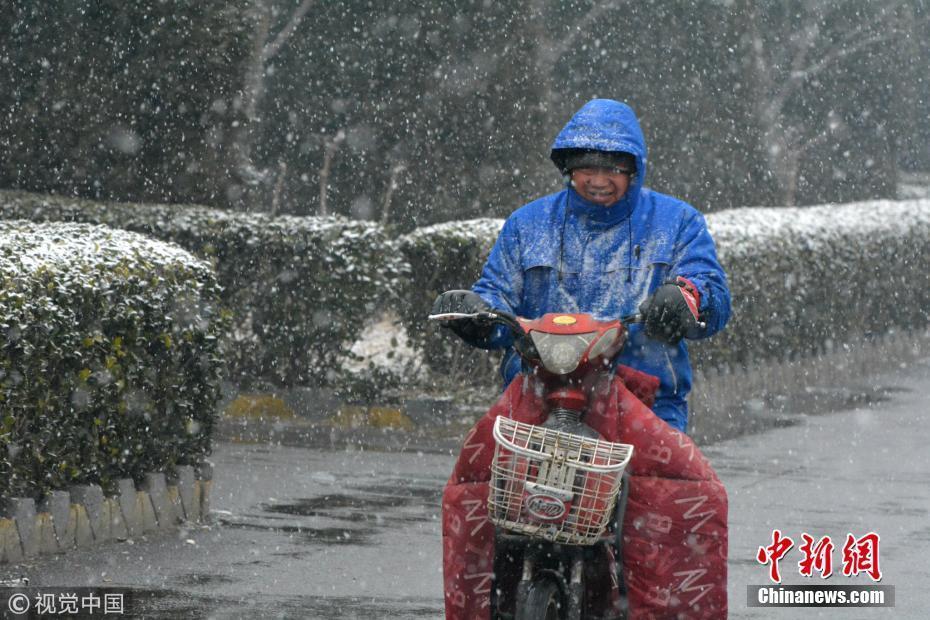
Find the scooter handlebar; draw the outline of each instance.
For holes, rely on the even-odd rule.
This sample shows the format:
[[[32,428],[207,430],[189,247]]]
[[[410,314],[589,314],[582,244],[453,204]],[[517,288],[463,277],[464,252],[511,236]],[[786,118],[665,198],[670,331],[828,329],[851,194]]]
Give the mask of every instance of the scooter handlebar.
[[[525,334],[525,331],[515,316],[509,313],[502,311],[494,310],[471,313],[461,313],[453,312],[434,314],[428,315],[427,319],[437,321],[472,320],[480,322],[486,322],[499,323],[504,325],[515,331],[519,334]]]
[[[453,312],[434,314],[428,315],[427,319],[438,321],[461,320],[465,319],[481,321],[496,322],[506,325],[512,328],[517,328],[522,332],[524,331],[515,316],[505,312],[496,310],[494,311],[488,311],[472,313],[459,313]],[[644,323],[644,316],[641,312],[621,317],[620,322],[625,324]]]

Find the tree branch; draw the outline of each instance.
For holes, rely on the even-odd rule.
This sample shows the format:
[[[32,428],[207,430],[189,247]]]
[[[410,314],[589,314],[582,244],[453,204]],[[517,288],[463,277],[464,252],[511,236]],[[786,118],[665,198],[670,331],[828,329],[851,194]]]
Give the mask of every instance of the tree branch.
[[[747,13],[749,36],[749,45],[752,56],[752,62],[755,68],[753,78],[755,82],[755,102],[758,113],[766,126],[771,125],[780,112],[780,108],[772,102],[776,99],[771,95],[774,89],[773,76],[767,61],[765,43],[759,25],[759,12],[755,2],[750,1],[746,7]]]
[[[263,61],[268,61],[276,55],[284,45],[299,25],[302,19],[313,5],[315,0],[303,0],[299,6],[293,12],[286,26],[282,29],[271,43],[265,45],[262,55]]]
[[[796,55],[788,78],[776,92],[772,93],[772,98],[769,105],[775,109],[780,110],[789,97],[811,78],[821,73],[844,58],[856,53],[869,46],[889,40],[896,35],[892,32],[880,32],[865,38],[858,38],[865,30],[864,26],[860,25],[843,36],[842,40],[832,47],[813,64],[805,68],[800,68],[811,46],[805,46],[806,50],[802,54],[800,49]]]
[[[552,42],[550,50],[546,55],[550,61],[556,61],[570,49],[574,44],[579,36],[590,28],[596,20],[600,19],[607,10],[617,8],[616,2],[612,0],[610,1],[596,4],[595,7],[590,10],[576,23],[573,26],[569,33],[557,42]]]
[[[792,59],[786,83],[779,89],[774,89],[774,82],[770,79],[770,86],[772,90],[767,106],[771,114],[779,116],[788,98],[800,84],[795,85],[791,83],[791,77],[801,71],[816,38],[819,34],[819,30],[815,25],[804,28],[804,33],[796,39],[798,43]]]
[[[836,47],[831,50],[816,63],[805,69],[792,73],[789,81],[793,84],[800,84],[817,75],[838,61],[859,51],[871,45],[885,41],[894,38],[896,33],[886,32],[884,33],[879,33],[865,39],[861,39],[854,44],[848,47]]]
[[[804,33],[792,59],[791,65],[789,70],[791,75],[795,74],[796,72],[801,71],[807,59],[808,53],[813,46],[813,42],[819,34],[819,29],[815,26],[811,26],[804,29]]]

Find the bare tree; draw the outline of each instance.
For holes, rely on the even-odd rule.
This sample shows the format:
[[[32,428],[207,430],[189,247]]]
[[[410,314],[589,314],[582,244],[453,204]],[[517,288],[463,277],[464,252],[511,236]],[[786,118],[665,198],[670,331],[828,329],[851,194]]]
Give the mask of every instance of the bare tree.
[[[613,14],[630,0],[604,0],[592,2],[587,9],[575,11],[571,20],[552,19],[552,11],[565,9],[561,4],[546,0],[522,0],[517,13],[523,16],[523,35],[519,40],[526,45],[512,70],[517,80],[524,79],[522,103],[526,106],[524,118],[526,135],[536,135],[528,142],[547,141],[566,120],[573,109],[567,109],[574,104],[565,94],[564,82],[565,76],[560,73],[559,62],[570,52],[577,49],[581,43],[590,41],[592,32],[598,31],[598,24],[609,23]],[[551,164],[532,152],[525,152],[521,166],[523,183],[526,189],[544,187],[554,179]]]
[[[324,145],[324,152],[323,163],[320,173],[320,190],[318,215],[325,216],[329,215],[327,201],[328,195],[329,181],[332,169],[332,162],[341,145],[345,141],[346,135],[344,131],[340,129],[332,136],[326,139]]]
[[[531,38],[535,45],[534,53],[531,60],[535,79],[539,80],[539,93],[538,108],[546,122],[546,127],[550,127],[557,121],[556,114],[560,111],[556,103],[563,91],[557,87],[555,73],[557,63],[566,53],[575,48],[582,37],[588,37],[599,22],[606,22],[611,12],[619,9],[622,4],[620,0],[606,0],[597,2],[586,12],[564,23],[565,27],[552,31],[550,21],[546,19],[547,8],[552,5],[551,0],[527,0],[526,12]]]
[[[240,100],[241,119],[235,123],[229,145],[229,152],[232,159],[230,168],[234,178],[247,188],[238,202],[246,209],[253,207],[249,195],[249,188],[255,188],[271,181],[274,176],[269,170],[257,168],[253,158],[253,148],[255,137],[262,121],[260,111],[266,88],[265,79],[268,64],[286,45],[316,0],[303,0],[290,14],[284,27],[272,38],[272,21],[274,16],[270,0],[253,0],[250,18],[254,25],[251,52],[247,61]]]
[[[885,23],[877,23],[864,17],[861,23],[833,39],[828,38],[822,30],[821,24],[829,23],[834,13],[844,10],[841,3],[804,3],[804,13],[798,17],[787,5],[782,13],[801,24],[800,29],[787,22],[774,29],[764,26],[759,3],[748,0],[735,7],[745,15],[748,56],[747,66],[754,115],[760,125],[763,140],[762,149],[769,171],[776,181],[781,192],[781,205],[790,206],[796,205],[801,161],[806,153],[842,133],[845,129],[841,119],[831,112],[817,119],[794,117],[788,112],[789,105],[811,81],[848,58],[895,37],[895,29],[887,27],[894,16],[893,10],[883,11]],[[765,35],[769,30],[780,34],[776,40],[767,39]]]
[[[398,176],[408,168],[406,162],[399,162],[391,167],[388,183],[385,192],[382,205],[380,222],[382,226],[386,225],[390,222],[391,210],[391,204],[394,193],[398,186]]]
[[[279,213],[282,193],[287,173],[287,164],[284,159],[280,159],[278,163],[278,172],[272,195],[271,206],[270,211],[272,215]]]

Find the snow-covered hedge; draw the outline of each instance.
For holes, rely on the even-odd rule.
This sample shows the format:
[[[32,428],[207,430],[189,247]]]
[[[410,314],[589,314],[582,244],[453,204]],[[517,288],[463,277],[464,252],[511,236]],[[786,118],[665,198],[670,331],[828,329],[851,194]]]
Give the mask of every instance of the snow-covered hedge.
[[[758,360],[807,354],[862,337],[862,333],[926,326],[930,302],[930,200],[892,202],[886,201],[798,208],[743,208],[714,213],[706,217],[728,276],[733,296],[733,317],[726,331],[712,339],[692,346],[698,364],[721,366],[751,363]],[[481,219],[443,224],[420,229],[403,238],[400,244],[414,270],[412,278],[416,284],[407,313],[407,324],[422,330],[422,322],[436,293],[449,288],[467,288],[476,280],[500,228],[502,221]],[[450,348],[444,339],[426,350],[429,361],[446,363]],[[428,332],[414,332],[421,347]]]
[[[75,483],[94,482],[104,485],[128,475],[140,479],[145,472],[170,470],[177,464],[198,464],[209,450],[222,363],[219,343],[225,322],[217,309],[218,286],[210,266],[179,248],[132,233],[86,224],[39,224],[16,220],[0,222],[0,489],[0,496],[34,496]]]
[[[258,378],[285,385],[340,384],[343,364],[351,356],[350,347],[377,305],[398,307],[411,338],[433,370],[448,371],[456,366],[474,369],[468,376],[479,379],[493,364],[485,354],[464,348],[453,338],[424,321],[434,297],[443,290],[469,286],[475,281],[501,227],[502,220],[484,219],[447,223],[419,229],[392,242],[377,224],[334,218],[304,218],[232,213],[208,208],[155,205],[107,204],[0,190],[0,217],[102,223],[171,241],[213,262],[223,289],[223,305],[233,312],[235,329],[229,364],[234,378]],[[729,277],[734,299],[734,317],[725,333],[692,347],[699,364],[722,366],[809,353],[869,332],[926,325],[930,291],[925,267],[930,263],[930,200],[916,200],[798,208],[746,208],[714,213],[707,218]]]
[[[749,363],[759,359],[805,355],[848,342],[855,342],[870,333],[882,334],[892,329],[922,328],[930,322],[930,200],[879,201],[797,208],[744,208],[718,212],[707,216],[708,226],[717,243],[720,257],[728,273],[734,306],[734,316],[725,332],[693,348],[700,363],[715,365]]]
[[[433,324],[428,324],[426,317],[436,296],[443,291],[455,288],[469,288],[478,276],[503,224],[503,220],[483,218],[471,220],[451,222],[420,228],[400,238],[399,245],[404,256],[412,269],[407,303],[403,304],[402,319],[413,345],[423,353],[427,365],[434,370],[443,371],[466,364],[471,368],[486,364],[487,355],[463,347],[460,340]]]
[[[377,224],[336,217],[318,218],[246,214],[194,206],[146,205],[95,202],[19,192],[0,191],[0,217],[47,221],[75,221],[97,223],[139,232],[174,243],[213,263],[224,291],[222,304],[233,313],[234,329],[229,361],[231,377],[241,382],[256,379],[287,385],[326,384],[338,380],[341,364],[359,331],[372,317],[373,306],[393,300],[404,283],[407,269],[396,248]]]

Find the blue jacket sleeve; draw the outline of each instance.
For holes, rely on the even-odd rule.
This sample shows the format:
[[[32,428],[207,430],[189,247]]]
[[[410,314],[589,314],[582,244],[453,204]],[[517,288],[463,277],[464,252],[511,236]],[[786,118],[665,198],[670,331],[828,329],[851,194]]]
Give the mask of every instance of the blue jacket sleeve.
[[[725,273],[717,258],[715,244],[707,228],[704,217],[694,209],[683,221],[675,247],[672,269],[672,273],[690,280],[698,289],[701,296],[700,311],[707,326],[696,338],[705,338],[711,336],[724,328],[730,317],[731,309],[731,298]]]
[[[520,258],[520,242],[513,219],[509,218],[505,223],[500,233],[478,280],[471,289],[493,308],[515,314],[519,313],[523,284],[523,274]],[[506,348],[512,345],[512,335],[508,329],[502,326],[497,326],[488,338],[469,340],[470,345],[486,349]]]

